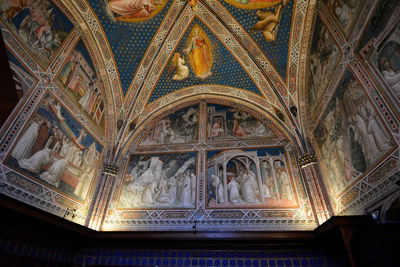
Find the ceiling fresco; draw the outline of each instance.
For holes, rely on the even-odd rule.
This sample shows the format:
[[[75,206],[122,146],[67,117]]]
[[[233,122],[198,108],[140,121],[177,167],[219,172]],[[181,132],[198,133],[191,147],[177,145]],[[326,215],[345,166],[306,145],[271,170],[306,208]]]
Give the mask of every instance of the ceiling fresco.
[[[186,87],[207,84],[226,86],[234,87],[247,90],[260,95],[262,94],[257,87],[246,71],[209,28],[202,23],[198,18],[195,18],[187,29],[182,39],[171,55],[169,61],[161,75],[159,80],[149,98],[149,103],[169,93]],[[198,29],[200,37],[195,37],[194,32]],[[199,43],[204,42],[203,48],[195,42]],[[190,47],[195,45],[195,48]]]
[[[247,1],[225,0],[220,0],[221,3],[240,24],[252,38],[272,64],[284,81],[286,81],[287,75],[287,69],[289,53],[290,38],[294,8],[296,0],[272,1]],[[269,21],[277,24],[275,25],[268,26]]]
[[[164,0],[158,2],[167,4],[157,5],[163,7],[154,9],[148,16],[138,14],[134,15],[135,7],[129,8],[128,4],[124,5],[123,1],[99,1],[89,0],[88,2],[99,20],[111,49],[118,71],[123,94],[125,95],[128,91],[138,67],[159,26],[173,1]],[[136,10],[140,13],[139,9]]]
[[[30,1],[6,0],[0,7],[0,26],[13,74],[21,100],[0,133],[0,192],[39,208],[96,230],[111,231],[191,231],[194,224],[199,231],[225,231],[227,227],[234,231],[287,230],[311,230],[336,214],[361,214],[381,193],[386,194],[395,187],[394,172],[399,168],[399,89],[395,74],[399,75],[400,19],[399,0],[197,0],[52,0]]]

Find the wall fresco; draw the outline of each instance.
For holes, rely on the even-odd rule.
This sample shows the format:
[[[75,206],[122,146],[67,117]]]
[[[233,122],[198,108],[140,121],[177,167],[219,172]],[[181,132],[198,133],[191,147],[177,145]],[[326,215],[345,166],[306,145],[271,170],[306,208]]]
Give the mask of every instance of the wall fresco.
[[[2,1],[0,8],[0,19],[10,30],[16,37],[18,41],[22,43],[37,62],[44,68],[48,65],[67,36],[71,32],[73,25],[71,22],[55,3],[48,0],[41,1],[27,0],[25,1],[13,0]]]
[[[199,124],[198,126],[199,116],[198,105],[197,105],[179,110],[168,116],[160,120],[153,126],[140,145],[172,144],[186,143],[190,143],[197,142],[198,138]]]
[[[176,208],[194,208],[196,199],[197,177],[197,157],[195,152],[188,152],[184,153],[152,154],[135,155],[131,155],[125,175],[117,207],[120,209],[139,209],[143,208],[150,209],[165,208],[163,209]]]
[[[351,71],[346,71],[335,93],[316,128],[314,134],[321,156],[321,163],[325,172],[325,180],[329,190],[333,195],[337,195],[347,188],[363,174],[386,156],[395,146],[394,141],[360,84]]]
[[[291,173],[287,160],[284,148],[279,147],[275,148],[268,148],[248,150],[241,150],[211,151],[207,152],[207,208],[293,208],[298,207],[298,200]]]
[[[15,88],[17,92],[18,97],[21,98],[37,83],[37,79],[34,76],[26,67],[21,61],[17,59],[13,53],[8,49],[6,51],[12,73],[13,79],[15,83]]]
[[[308,81],[307,82],[308,87],[307,94],[307,98],[308,108],[312,113],[323,97],[341,57],[341,53],[338,47],[329,31],[318,15],[317,17],[309,57]]]
[[[276,137],[273,131],[251,115],[244,111],[237,108],[233,108],[225,106],[212,104],[207,104],[207,136],[209,140],[224,140],[241,139],[264,138],[271,138]]]
[[[15,170],[19,173],[28,177],[75,200],[83,201],[87,198],[88,192],[93,183],[96,179],[94,175],[97,168],[102,150],[102,145],[97,142],[60,103],[52,94],[47,93],[40,103],[38,108],[29,120],[8,155],[4,163]]]
[[[67,95],[72,102],[88,117],[93,124],[98,126],[104,130],[104,118],[105,106],[103,97],[101,93],[99,81],[92,61],[88,51],[82,40],[79,40],[75,47],[67,58],[64,64],[56,77],[55,82]]]
[[[350,35],[358,19],[362,9],[364,1],[358,0],[331,0],[328,5],[328,9],[330,10],[340,26],[343,30],[346,36]]]

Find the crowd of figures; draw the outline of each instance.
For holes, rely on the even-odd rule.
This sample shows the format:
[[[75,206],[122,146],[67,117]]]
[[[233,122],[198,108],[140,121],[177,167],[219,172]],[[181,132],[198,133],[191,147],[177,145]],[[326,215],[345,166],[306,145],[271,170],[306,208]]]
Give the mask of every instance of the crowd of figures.
[[[157,122],[157,123],[150,131],[147,135],[145,139],[141,143],[141,145],[167,144],[182,143],[188,143],[196,141],[198,136],[198,107],[190,107],[190,108],[181,110],[176,113],[169,116]]]
[[[58,30],[54,27],[56,13],[55,12],[56,5],[55,7],[49,0],[0,0],[0,10],[2,18],[9,24],[22,40],[31,50],[48,59],[53,55],[67,35],[66,31]]]
[[[208,188],[208,205],[216,206],[221,205],[226,206],[235,205],[233,206],[241,205],[258,204],[269,205],[290,204],[290,202],[295,201],[294,192],[292,188],[291,180],[286,167],[283,161],[279,160],[274,161],[274,169],[271,168],[271,163],[269,159],[263,159],[257,164],[252,163],[244,156],[239,156],[232,159],[228,162],[224,162],[224,157],[220,155],[208,168],[209,175]],[[223,164],[227,164],[224,172]],[[251,164],[241,164],[247,162]]]
[[[196,191],[196,158],[188,154],[177,155],[172,153],[171,155],[145,156],[130,160],[134,166],[126,176],[120,199],[120,208],[153,207],[170,207],[193,208],[195,203]]]
[[[78,137],[69,135],[56,120],[52,120],[40,114],[36,114],[31,120],[28,126],[15,145],[10,155],[10,162],[21,171],[29,175],[44,181],[54,187],[59,189],[61,180],[73,188],[72,192],[74,195],[85,199],[93,177],[97,161],[99,160],[99,153],[94,142],[86,148],[82,144],[87,134],[82,128]],[[51,101],[49,101],[40,107],[50,109],[56,105]],[[62,114],[54,115],[58,118]],[[51,98],[46,99],[51,100]]]
[[[328,183],[335,194],[339,193],[350,183],[383,157],[393,146],[390,135],[385,129],[375,110],[362,89],[359,83],[355,80],[350,72],[347,72],[334,97],[329,104],[328,108],[325,113],[314,134],[322,155],[324,163],[328,173]]]

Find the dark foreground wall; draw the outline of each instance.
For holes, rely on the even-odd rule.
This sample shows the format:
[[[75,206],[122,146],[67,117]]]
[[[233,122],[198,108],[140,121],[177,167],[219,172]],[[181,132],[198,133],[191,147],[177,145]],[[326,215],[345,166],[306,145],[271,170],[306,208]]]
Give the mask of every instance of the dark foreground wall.
[[[307,232],[272,232],[250,233],[239,232],[211,233],[153,233],[111,232],[96,232],[15,202],[2,196],[0,210],[2,217],[0,224],[0,266],[166,266],[292,266],[397,266],[400,259],[396,250],[400,234],[398,225],[378,225],[369,217],[360,216],[344,217],[334,217],[315,230]]]

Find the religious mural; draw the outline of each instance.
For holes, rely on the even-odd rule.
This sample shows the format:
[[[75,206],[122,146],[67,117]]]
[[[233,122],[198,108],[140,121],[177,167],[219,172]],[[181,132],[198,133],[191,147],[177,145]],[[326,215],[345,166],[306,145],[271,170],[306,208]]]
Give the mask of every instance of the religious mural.
[[[15,84],[15,88],[17,92],[18,98],[22,98],[32,87],[34,87],[38,80],[34,76],[26,67],[21,61],[17,59],[13,53],[8,49],[6,51],[13,79]]]
[[[165,6],[168,0],[104,0],[108,3],[107,7],[109,8],[108,12],[110,12],[116,21],[137,22],[149,19],[158,14]]]
[[[140,209],[144,208],[148,209],[167,208],[195,208],[197,181],[197,156],[196,152],[184,152],[180,153],[175,153],[131,155],[125,175],[117,207],[120,209]]]
[[[376,66],[380,73],[383,77],[388,86],[396,97],[400,100],[400,22],[398,22],[393,28],[385,40],[383,44],[379,48],[377,61],[373,62],[378,65]]]
[[[236,88],[249,91],[259,95],[263,95],[260,91],[257,85],[249,74],[249,70],[245,69],[242,64],[229,49],[208,26],[196,16],[186,30],[182,38],[177,44],[173,51],[169,56],[168,63],[161,72],[159,78],[155,84],[148,100],[149,103],[176,91],[184,88],[212,84]],[[164,64],[164,62],[159,62],[159,64]]]
[[[324,25],[318,15],[317,17],[309,57],[309,62],[308,79],[307,83],[308,87],[307,95],[308,101],[309,111],[313,111],[322,98],[328,86],[341,57],[341,53],[338,47],[326,26]]]
[[[91,134],[86,131],[78,122],[55,98],[52,94],[48,93],[40,103],[38,108],[29,120],[14,145],[4,163],[22,174],[31,178],[76,200],[82,201],[86,199],[90,188],[93,183],[95,172],[97,168],[102,150],[102,147]]]
[[[235,139],[266,138],[277,137],[274,133],[260,121],[255,118],[246,112],[236,108],[213,104],[208,104],[207,109],[207,136],[209,140],[226,140]]]
[[[104,128],[104,118],[105,104],[99,86],[99,82],[91,59],[89,53],[82,40],[77,42],[75,47],[71,52],[57,76],[55,80],[56,84],[67,94],[69,98],[94,124]]]
[[[321,120],[318,124],[314,132],[314,136],[322,158],[320,162],[325,170],[325,178],[327,186],[334,195],[338,195],[364,173],[376,164],[394,148],[394,143],[390,134],[387,130],[369,99],[359,83],[351,72],[347,71],[342,79]]]
[[[205,32],[200,26],[196,25],[193,28],[188,38],[187,47],[183,51],[183,53],[176,52],[173,57],[172,62],[170,66],[174,71],[173,75],[172,80],[178,81],[186,79],[189,75],[189,69],[184,58],[184,54],[188,57],[191,67],[192,75],[197,78],[204,79],[208,77],[212,74],[211,70],[212,64],[212,45]]]
[[[251,29],[254,31],[260,31],[267,42],[275,42],[278,28],[281,18],[283,8],[291,1],[289,0],[250,0],[224,0],[228,3],[239,8],[252,10],[253,9],[257,9],[256,15],[258,20]],[[272,10],[271,7],[275,7]]]
[[[293,208],[298,206],[298,200],[291,173],[287,163],[287,158],[283,147],[279,147],[270,148],[238,150],[240,149],[221,151],[209,151],[207,154],[207,197],[206,204],[208,208]]]
[[[378,4],[373,17],[359,45],[359,54],[365,59],[372,69],[373,73],[384,83],[386,89],[400,101],[400,23],[398,15],[396,16],[392,16],[388,12],[387,16],[380,16],[381,12],[387,10],[392,10],[400,4],[400,0],[393,0]],[[391,25],[387,22],[392,19],[398,22]]]
[[[73,25],[63,13],[58,6],[49,0],[43,0],[39,1],[31,0],[2,0],[0,7],[0,16],[1,20],[27,49],[27,50],[43,68],[48,65],[60,46],[72,29]]]
[[[356,23],[363,6],[364,1],[360,0],[333,0],[328,3],[328,8],[332,13],[335,18],[343,30],[346,36],[349,36],[352,30]]]
[[[198,138],[199,125],[198,124],[199,118],[198,105],[188,107],[180,110],[160,120],[153,126],[140,145],[174,144],[181,143],[190,143],[197,142]]]

